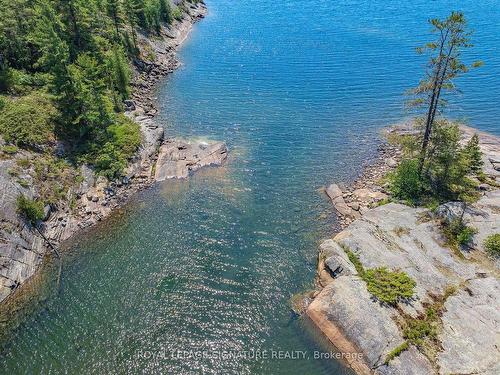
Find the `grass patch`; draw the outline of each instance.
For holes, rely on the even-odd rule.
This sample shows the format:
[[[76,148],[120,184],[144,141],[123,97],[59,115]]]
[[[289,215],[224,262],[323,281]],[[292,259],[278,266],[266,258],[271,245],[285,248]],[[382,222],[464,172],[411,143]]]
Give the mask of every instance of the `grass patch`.
[[[6,145],[2,146],[2,152],[8,155],[13,155],[17,153],[19,149],[18,148],[17,146],[13,145]]]
[[[401,325],[403,332],[403,336],[408,343],[414,345],[434,363],[436,356],[440,349],[440,344],[438,339],[438,335],[441,324],[441,317],[443,313],[445,301],[452,295],[455,294],[457,289],[451,286],[445,289],[444,295],[438,296],[432,296],[434,302],[425,305],[425,310],[422,314],[415,318],[408,316],[405,317]]]
[[[384,198],[384,199],[377,201],[372,204],[372,208],[373,208],[379,207],[390,203],[393,201],[389,198]]]
[[[47,203],[56,204],[60,201],[65,200],[69,188],[73,186],[77,178],[78,174],[76,170],[66,160],[49,155],[43,155],[35,159],[33,164],[34,170],[33,178],[40,195],[40,199]]]
[[[31,199],[21,194],[17,198],[16,205],[17,211],[22,217],[33,225],[44,217],[44,205],[42,201],[36,200]]]
[[[22,168],[26,169],[27,168],[30,166],[30,160],[27,158],[21,158],[23,159],[18,159],[16,162],[16,164]]]
[[[500,256],[500,233],[496,233],[487,237],[484,242],[484,247],[489,254],[493,256],[498,257]]]
[[[496,188],[499,188],[500,186],[493,178],[491,178],[481,171],[477,176],[477,179],[482,183],[484,183]]]
[[[407,340],[400,345],[395,348],[389,352],[385,359],[384,364],[388,365],[390,361],[397,357],[403,352],[409,348],[409,344]]]
[[[349,249],[345,249],[344,247],[344,250],[348,256],[348,257],[350,261],[355,267],[356,270],[359,275],[363,275],[365,271],[363,266],[358,256],[353,252]]]
[[[17,182],[20,186],[24,188],[28,188],[30,185],[28,181],[22,179],[18,179]]]

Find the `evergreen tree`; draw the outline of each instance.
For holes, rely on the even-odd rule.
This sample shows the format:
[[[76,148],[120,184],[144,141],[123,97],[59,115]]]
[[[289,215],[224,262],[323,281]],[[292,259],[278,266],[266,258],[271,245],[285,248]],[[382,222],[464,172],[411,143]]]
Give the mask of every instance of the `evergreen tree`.
[[[121,26],[122,28],[124,14],[123,16],[123,10],[122,5],[120,0],[107,0],[107,12],[109,16],[112,20],[117,38],[119,37]]]
[[[129,122],[119,114],[123,106],[123,100],[129,97],[131,73],[127,54],[138,56],[138,32],[156,32],[160,30],[162,22],[171,22],[172,12],[170,0],[0,0],[0,91],[19,98],[0,98],[0,117],[6,113],[9,119],[22,118],[26,125],[33,125],[36,129],[24,132],[13,131],[11,125],[3,126],[0,132],[6,140],[7,131],[14,141],[14,133],[27,139],[32,135],[42,134],[53,141],[54,136],[70,141],[79,161],[83,157],[100,170],[109,169],[109,176],[115,176],[140,143],[140,133],[136,124]],[[28,106],[23,104],[24,117],[19,117],[16,111],[21,108],[16,103],[32,103],[34,98],[44,97],[54,110],[48,121],[30,118],[31,114],[36,112],[25,110]],[[20,145],[35,144],[31,141],[16,140]],[[25,131],[29,127],[10,121],[5,123],[18,125]],[[43,122],[46,132],[36,128]],[[117,154],[120,160],[115,162]]]
[[[422,80],[416,88],[411,90],[411,94],[416,95],[415,99],[408,103],[412,106],[424,106],[426,111],[424,130],[420,158],[419,173],[422,173],[427,155],[429,143],[436,115],[439,113],[446,102],[442,100],[442,94],[445,90],[450,91],[455,89],[453,82],[454,79],[467,72],[470,68],[479,66],[482,63],[478,62],[468,66],[461,61],[461,54],[463,49],[471,47],[470,39],[471,33],[467,28],[467,23],[462,12],[452,12],[450,16],[443,20],[435,19],[429,20],[433,27],[432,32],[438,35],[437,41],[428,43],[423,47],[416,50],[420,53],[428,50],[431,55],[429,62],[429,72],[426,78]]]
[[[474,134],[468,142],[464,149],[464,153],[470,170],[470,172],[477,174],[481,172],[483,164],[482,155],[479,145],[479,138],[477,134]]]

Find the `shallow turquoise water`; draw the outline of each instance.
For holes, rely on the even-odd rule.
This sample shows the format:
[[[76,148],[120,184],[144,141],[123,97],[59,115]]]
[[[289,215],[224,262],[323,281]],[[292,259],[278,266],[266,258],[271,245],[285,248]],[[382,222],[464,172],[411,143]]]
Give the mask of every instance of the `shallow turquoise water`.
[[[1,354],[0,373],[100,373],[251,374],[348,374],[347,370],[333,360],[313,360],[314,351],[327,351],[331,349],[314,329],[291,313],[288,301],[293,294],[312,287],[318,242],[331,234],[335,220],[331,207],[317,189],[333,181],[350,181],[376,151],[378,129],[408,116],[403,110],[403,92],[417,82],[426,60],[415,55],[414,47],[427,40],[426,18],[445,15],[450,9],[464,9],[475,32],[476,47],[470,51],[469,60],[484,59],[485,66],[458,82],[464,92],[449,107],[454,117],[467,118],[471,125],[499,134],[500,94],[497,83],[500,67],[498,44],[500,7],[496,1],[415,1],[404,4],[398,1],[246,1],[210,0],[210,15],[197,26],[179,56],[185,65],[166,80],[157,96],[167,134],[227,140],[231,158],[223,168],[202,170],[188,181],[166,182],[139,194],[121,211],[67,246],[60,289],[51,288],[12,334]],[[307,351],[307,360],[256,359],[240,351],[264,351],[271,357],[271,350]],[[216,358],[223,351],[241,355],[237,358]],[[144,358],[155,353],[166,358]],[[171,357],[174,350],[187,351]]]

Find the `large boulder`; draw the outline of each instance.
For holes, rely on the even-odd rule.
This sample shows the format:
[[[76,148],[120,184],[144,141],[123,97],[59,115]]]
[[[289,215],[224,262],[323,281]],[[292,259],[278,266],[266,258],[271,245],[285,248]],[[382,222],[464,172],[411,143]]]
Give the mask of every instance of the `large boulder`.
[[[155,173],[155,181],[163,181],[167,179],[178,178],[186,178],[191,171],[195,171],[205,166],[214,165],[221,165],[227,158],[227,146],[222,142],[215,142],[209,143],[202,141],[197,141],[189,142],[177,139],[169,139],[164,142],[160,148]]]
[[[329,239],[321,243],[320,247],[320,251],[321,255],[324,259],[324,264],[328,271],[332,277],[337,277],[341,275],[356,275],[357,271],[353,265],[349,260],[346,254],[338,243],[331,239]]]
[[[391,350],[404,342],[398,328],[393,319],[396,311],[382,306],[379,302],[375,301],[367,290],[365,282],[356,276],[341,276],[327,286],[323,290],[309,306],[307,310],[308,315],[342,353],[360,353],[362,358],[348,364],[359,372],[368,374],[376,367],[382,365],[387,355]]]
[[[343,197],[343,193],[337,184],[330,184],[325,191],[332,203],[334,207],[339,213],[341,215],[347,217],[358,217],[359,213],[355,211],[350,207],[348,206]]]

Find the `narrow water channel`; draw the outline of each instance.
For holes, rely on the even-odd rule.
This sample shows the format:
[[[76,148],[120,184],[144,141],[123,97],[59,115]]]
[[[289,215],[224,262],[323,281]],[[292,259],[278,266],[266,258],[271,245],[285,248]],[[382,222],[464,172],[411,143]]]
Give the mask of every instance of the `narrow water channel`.
[[[0,356],[0,374],[97,373],[240,374],[351,374],[337,361],[314,359],[315,352],[327,352],[331,349],[318,332],[291,312],[289,300],[294,294],[313,287],[318,242],[332,233],[335,217],[331,207],[318,189],[331,182],[352,180],[376,151],[378,130],[405,117],[403,92],[417,83],[426,60],[415,55],[414,48],[429,39],[427,18],[447,15],[451,9],[463,10],[476,32],[475,45],[469,59],[484,59],[485,66],[460,83],[464,93],[450,106],[455,115],[480,128],[500,135],[500,92],[493,79],[500,74],[499,56],[500,8],[497,1],[305,1],[248,1],[208,0],[209,16],[196,26],[179,55],[184,66],[167,78],[158,91],[159,117],[168,135],[226,140],[231,154],[225,167],[202,170],[188,180],[164,182],[136,195],[126,206],[101,225],[69,242],[63,256],[63,271],[59,292],[49,290],[10,336]],[[278,351],[305,352],[306,358],[278,358]]]

